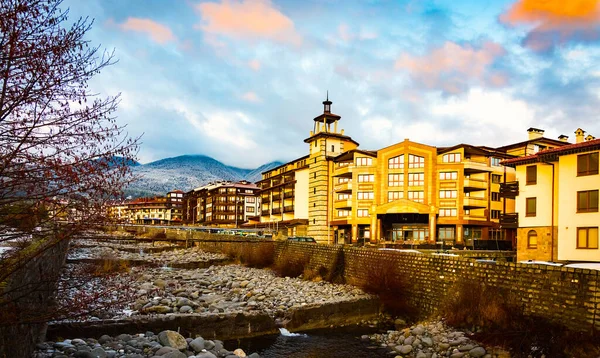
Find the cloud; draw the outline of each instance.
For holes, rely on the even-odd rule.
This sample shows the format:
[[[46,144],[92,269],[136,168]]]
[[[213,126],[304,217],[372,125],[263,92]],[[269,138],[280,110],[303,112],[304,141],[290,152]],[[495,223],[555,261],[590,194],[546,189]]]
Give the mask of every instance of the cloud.
[[[146,19],[129,17],[123,24],[119,25],[120,28],[125,31],[131,31],[144,33],[150,36],[153,41],[160,44],[165,44],[177,40],[170,28],[166,26],[149,19]]]
[[[592,42],[600,39],[600,0],[519,0],[500,16],[500,22],[510,26],[529,25],[534,27],[527,34],[523,41],[523,45],[536,52],[548,52],[559,46],[572,42]]]
[[[253,102],[255,103],[263,101],[261,99],[255,92],[250,91],[245,93],[240,97],[244,100],[248,102]]]
[[[202,19],[200,24],[195,25],[195,28],[200,29],[208,34],[218,35],[235,39],[248,40],[264,39],[286,44],[301,45],[302,37],[296,32],[293,21],[273,6],[269,0],[223,0],[219,3],[204,2],[195,5],[195,9],[200,15]]]
[[[256,71],[259,71],[261,67],[261,62],[255,59],[248,61],[248,65],[252,70]]]
[[[442,47],[435,49],[423,56],[416,56],[404,54],[395,62],[395,69],[407,71],[414,83],[428,89],[438,89],[446,93],[455,94],[465,92],[471,84],[485,84],[489,86],[503,86],[507,80],[505,75],[491,68],[496,59],[504,55],[505,51],[502,46],[494,42],[489,41],[484,43],[478,48],[472,46],[468,44],[461,45],[453,42],[446,42]]]

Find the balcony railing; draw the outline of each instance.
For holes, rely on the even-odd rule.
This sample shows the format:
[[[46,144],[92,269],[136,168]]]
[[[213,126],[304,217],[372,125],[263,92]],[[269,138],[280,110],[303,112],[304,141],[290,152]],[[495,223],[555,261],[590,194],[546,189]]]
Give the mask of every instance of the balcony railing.
[[[501,213],[499,222],[502,229],[503,228],[510,229],[514,229],[518,228],[518,213],[510,213],[508,214],[502,214]]]
[[[512,182],[500,183],[500,187],[499,192],[501,197],[508,198],[514,198],[519,195],[519,185],[518,181],[514,181]]]
[[[354,168],[354,165],[346,165],[348,166],[337,167],[334,169],[333,174],[334,177],[352,177],[352,172]]]
[[[472,197],[464,197],[463,202],[463,207],[468,208],[466,209],[473,208],[483,208],[487,207],[487,200],[486,198]]]
[[[294,191],[288,191],[290,192],[285,192],[284,194],[284,198],[293,198],[294,196]]]
[[[468,160],[464,160],[463,162],[464,168],[465,173],[472,173],[491,172],[492,168],[485,162],[481,162]]]
[[[293,212],[294,210],[294,206],[292,205],[288,205],[290,206],[286,206],[284,207],[284,211],[285,213],[289,212]]]
[[[283,209],[279,208],[273,208],[272,210],[272,214],[279,214],[283,211],[280,211]]]
[[[348,199],[350,200],[338,200],[334,202],[334,207],[337,209],[344,209],[351,208],[352,206],[352,200]]]
[[[464,189],[464,191],[468,192],[469,191],[486,190],[488,186],[487,182],[483,180],[471,179],[465,179],[463,183]]]
[[[280,200],[281,198],[281,194],[279,193],[275,194],[273,194],[272,199],[274,201]]]
[[[268,210],[262,210],[261,213],[262,216],[266,216],[270,215],[270,210],[266,209]]]
[[[334,188],[335,192],[342,193],[352,192],[352,184],[351,182],[347,182],[345,183],[341,183],[337,185],[334,186]]]

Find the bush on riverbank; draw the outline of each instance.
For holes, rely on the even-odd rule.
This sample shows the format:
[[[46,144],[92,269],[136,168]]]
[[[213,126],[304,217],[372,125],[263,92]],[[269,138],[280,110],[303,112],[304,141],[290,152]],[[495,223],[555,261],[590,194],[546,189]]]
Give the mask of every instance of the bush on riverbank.
[[[544,356],[549,357],[598,357],[600,353],[600,340],[596,331],[591,334],[570,331],[564,326],[552,323],[545,319],[538,317],[525,315],[522,306],[519,302],[516,295],[507,289],[502,289],[471,281],[464,280],[456,283],[442,304],[439,311],[449,325],[477,332],[473,338],[481,342],[494,345],[499,345],[509,348],[513,357],[530,357],[535,358]]]
[[[255,268],[263,268],[270,267],[274,261],[274,245],[270,242],[264,242],[262,243],[228,243],[223,246],[223,253],[236,263]]]

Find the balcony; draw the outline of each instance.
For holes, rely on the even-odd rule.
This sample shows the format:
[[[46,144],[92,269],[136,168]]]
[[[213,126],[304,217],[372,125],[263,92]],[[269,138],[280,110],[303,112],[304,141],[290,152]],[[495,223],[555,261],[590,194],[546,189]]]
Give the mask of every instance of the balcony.
[[[482,190],[486,190],[488,187],[487,181],[483,180],[471,179],[464,179],[463,185],[464,189],[465,192],[478,191]]]
[[[338,200],[334,202],[334,208],[337,209],[351,209],[352,207],[352,200]]]
[[[500,190],[499,188],[500,197],[509,198],[514,198],[519,195],[519,185],[518,181],[514,181],[512,182],[500,183]]]
[[[286,192],[284,193],[284,197],[285,199],[289,198],[293,198],[294,196],[294,191],[288,191],[290,192]]]
[[[261,216],[266,216],[270,215],[270,210],[266,209],[268,210],[262,210],[261,212]]]
[[[518,228],[518,213],[511,213],[509,214],[501,214],[500,217],[500,224],[501,228],[506,229],[514,229]]]
[[[292,205],[288,205],[290,206],[284,206],[284,213],[293,212],[294,212],[294,206]]]
[[[464,160],[463,162],[464,168],[464,173],[468,175],[469,174],[479,173],[490,172],[492,171],[492,168],[485,162],[480,162],[468,160]]]
[[[346,165],[348,166],[337,167],[334,169],[333,174],[334,177],[346,177],[351,178],[354,167],[353,165]]]
[[[283,211],[282,210],[279,206],[278,208],[273,208],[272,210],[272,214],[279,214]]]
[[[277,201],[281,199],[281,194],[279,193],[275,194],[273,194],[272,199],[273,201]]]
[[[487,199],[485,198],[473,197],[464,197],[463,201],[463,205],[464,209],[469,209],[486,208],[488,203]]]
[[[334,186],[334,191],[338,193],[351,193],[352,191],[352,184],[351,182],[347,182],[345,183],[341,183],[339,184]]]

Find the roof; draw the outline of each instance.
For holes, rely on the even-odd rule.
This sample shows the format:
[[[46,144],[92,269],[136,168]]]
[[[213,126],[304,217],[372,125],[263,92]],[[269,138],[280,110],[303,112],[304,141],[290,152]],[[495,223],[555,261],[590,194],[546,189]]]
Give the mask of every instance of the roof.
[[[352,149],[354,150],[347,151],[337,156],[333,157],[334,162],[335,161],[342,161],[353,160],[354,156],[353,154],[355,153],[359,153],[367,155],[373,157],[377,157],[377,152],[375,151],[362,150],[358,149]]]
[[[463,143],[450,147],[441,147],[437,148],[437,153],[442,154],[450,152],[459,148],[465,148],[465,153],[470,154],[477,154],[481,155],[502,157],[511,158],[515,156],[507,154],[503,151],[499,151],[494,148],[483,146],[475,146],[468,144]]]
[[[279,169],[283,167],[302,160],[305,159],[306,159],[311,155],[306,155],[302,157],[296,159],[280,165],[276,167],[270,169],[263,172],[260,173],[263,174]]]
[[[338,133],[326,132],[319,132],[304,140],[304,142],[308,143],[312,141],[313,139],[321,137],[334,137],[342,139],[348,140],[354,143],[358,146],[360,144],[354,140],[349,136],[343,135]]]
[[[578,143],[565,145],[562,146],[541,151],[533,155],[522,157],[505,160],[500,164],[511,166],[522,165],[541,161],[556,160],[555,157],[563,155],[591,151],[600,149],[600,139],[596,139],[594,140],[586,141]]]
[[[532,139],[507,145],[495,148],[500,151],[506,151],[506,150],[525,145],[529,143],[536,142],[547,143],[556,145],[558,146],[562,146],[567,145],[570,143],[559,140],[547,138],[545,137],[539,137],[541,138]]]

